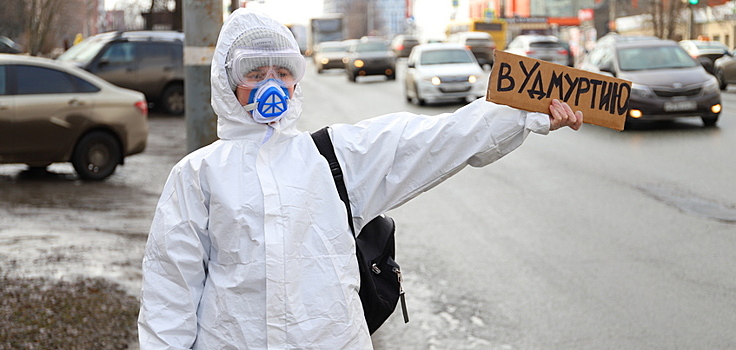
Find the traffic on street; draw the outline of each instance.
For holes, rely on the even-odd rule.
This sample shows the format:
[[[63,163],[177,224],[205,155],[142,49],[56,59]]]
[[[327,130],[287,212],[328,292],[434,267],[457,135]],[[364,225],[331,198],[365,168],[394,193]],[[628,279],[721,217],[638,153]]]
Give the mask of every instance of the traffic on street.
[[[732,179],[736,166],[731,150],[736,148],[736,86],[721,93],[723,109],[716,127],[703,128],[701,120],[685,119],[639,123],[621,132],[585,124],[580,132],[560,131],[546,136],[532,135],[518,151],[484,169],[470,168],[390,214],[397,222],[397,259],[401,259],[410,323],[404,324],[399,311],[372,337],[376,349],[394,349],[669,348],[728,348],[734,344],[733,330],[736,325],[736,275],[731,266],[736,257],[733,248],[736,225],[736,189]],[[149,133],[146,151],[129,157],[104,181],[81,181],[70,163],[54,163],[44,171],[29,171],[24,164],[0,165],[0,263],[22,276],[98,276],[117,282],[132,295],[139,293],[141,259],[155,206],[171,167],[186,154],[185,117],[154,112],[148,115]],[[341,69],[319,70],[310,62],[300,86],[305,95],[301,129],[309,132],[334,123],[353,123],[386,113],[400,111],[430,115],[454,111],[467,103],[462,99],[419,105],[404,98],[407,58],[397,60],[395,81],[383,76],[357,76],[353,83]],[[488,69],[477,80],[488,80]]]

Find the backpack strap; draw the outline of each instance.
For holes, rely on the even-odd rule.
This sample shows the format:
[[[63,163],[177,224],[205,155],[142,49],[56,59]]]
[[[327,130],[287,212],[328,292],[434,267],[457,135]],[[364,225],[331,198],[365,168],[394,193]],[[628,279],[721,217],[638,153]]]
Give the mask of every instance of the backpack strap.
[[[311,134],[313,140],[322,156],[327,160],[340,198],[345,205],[347,212],[348,222],[354,237],[355,237],[355,233],[351,210],[349,202],[349,198],[344,181],[342,169],[337,159],[331,139],[328,131],[329,127],[323,127],[323,128]]]

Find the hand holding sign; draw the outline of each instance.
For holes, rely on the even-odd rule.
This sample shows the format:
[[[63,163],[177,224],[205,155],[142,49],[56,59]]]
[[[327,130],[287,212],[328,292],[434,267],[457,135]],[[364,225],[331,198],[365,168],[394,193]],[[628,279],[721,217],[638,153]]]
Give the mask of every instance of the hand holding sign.
[[[582,112],[586,117],[583,122],[611,128],[618,130],[623,130],[629,103],[631,83],[625,80],[585,71],[500,51],[494,51],[494,65],[489,79],[487,100],[528,111],[548,113],[552,116],[552,127],[569,125],[571,119],[555,120],[555,113],[564,111],[557,108],[567,105],[573,109]],[[551,100],[566,102],[556,106]]]
[[[563,103],[554,98],[549,106],[551,121],[550,130],[556,130],[563,127],[568,126],[574,130],[579,130],[583,122],[583,114],[581,111],[573,112],[571,108],[567,103]]]

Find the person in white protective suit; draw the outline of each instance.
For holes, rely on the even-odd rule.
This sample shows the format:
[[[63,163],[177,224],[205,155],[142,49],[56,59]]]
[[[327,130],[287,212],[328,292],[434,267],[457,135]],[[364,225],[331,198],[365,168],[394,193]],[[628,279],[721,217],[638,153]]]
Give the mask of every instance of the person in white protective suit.
[[[299,83],[306,67],[294,37],[286,27],[264,15],[240,8],[225,21],[219,37],[211,69],[212,105],[218,117],[218,141],[189,154],[172,169],[157,206],[143,260],[143,279],[139,325],[140,349],[372,349],[372,344],[359,297],[359,273],[355,252],[355,243],[327,162],[318,151],[309,133],[295,129],[303,105]],[[542,134],[567,125],[577,130],[582,124],[582,114],[573,112],[567,104],[556,102],[550,105],[550,115],[525,112],[479,99],[451,113],[431,117],[403,112],[376,117],[353,125],[331,125],[330,133],[337,157],[342,165],[356,232],[377,215],[397,207],[441,182],[467,165],[478,167],[490,164],[518,147],[530,132]]]

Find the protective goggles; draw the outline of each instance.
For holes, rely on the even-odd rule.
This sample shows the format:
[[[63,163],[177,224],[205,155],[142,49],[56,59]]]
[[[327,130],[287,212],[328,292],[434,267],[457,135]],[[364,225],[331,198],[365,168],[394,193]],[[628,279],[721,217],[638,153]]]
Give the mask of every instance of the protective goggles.
[[[246,49],[236,49],[233,53],[231,58],[226,64],[230,77],[236,85],[251,88],[256,87],[266,80],[271,79],[278,80],[280,84],[286,87],[291,87],[297,84],[303,77],[305,70],[305,59],[300,53],[292,51],[270,51]]]

